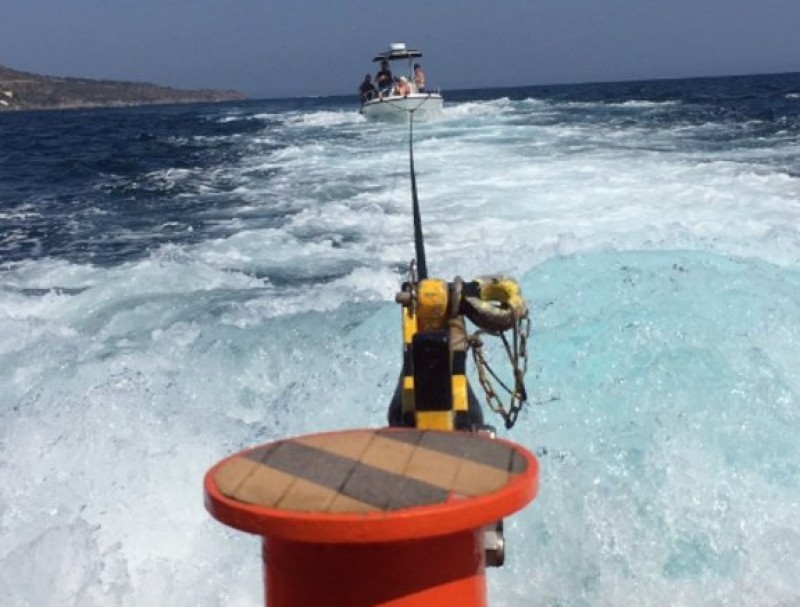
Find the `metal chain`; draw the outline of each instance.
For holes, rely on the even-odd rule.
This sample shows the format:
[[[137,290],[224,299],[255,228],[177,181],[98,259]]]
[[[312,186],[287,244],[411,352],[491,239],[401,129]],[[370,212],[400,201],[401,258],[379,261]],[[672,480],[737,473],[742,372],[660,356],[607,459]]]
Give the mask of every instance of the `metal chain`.
[[[478,330],[468,338],[468,343],[472,350],[480,384],[485,392],[487,405],[491,410],[503,418],[507,430],[513,427],[522,408],[527,402],[527,395],[524,383],[524,376],[527,370],[528,361],[527,352],[527,343],[530,332],[530,321],[527,313],[518,319],[512,329],[512,339],[510,344],[504,332],[494,332],[483,330]],[[511,389],[499,378],[489,364],[484,353],[481,335],[485,335],[499,336],[502,340],[508,357],[511,363],[514,379],[514,385]],[[497,394],[491,381],[489,375],[510,395],[507,409]]]

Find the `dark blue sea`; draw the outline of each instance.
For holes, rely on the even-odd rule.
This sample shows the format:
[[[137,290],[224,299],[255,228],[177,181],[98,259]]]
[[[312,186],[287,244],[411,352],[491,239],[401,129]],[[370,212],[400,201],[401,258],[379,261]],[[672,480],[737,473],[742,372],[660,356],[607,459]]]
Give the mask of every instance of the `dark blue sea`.
[[[205,469],[236,449],[281,437],[325,430],[382,425],[402,357],[398,306],[392,301],[414,254],[407,126],[365,122],[353,96],[180,106],[0,113],[0,603],[4,606],[255,606],[263,603],[258,539],[223,528],[203,508],[201,482]],[[447,279],[499,273],[517,277],[532,311],[529,405],[513,430],[500,432],[541,455],[540,495],[527,509],[507,520],[508,564],[487,574],[492,607],[663,605],[800,605],[800,446],[800,348],[800,73],[703,79],[446,91],[443,119],[414,126],[414,156],[430,274]]]

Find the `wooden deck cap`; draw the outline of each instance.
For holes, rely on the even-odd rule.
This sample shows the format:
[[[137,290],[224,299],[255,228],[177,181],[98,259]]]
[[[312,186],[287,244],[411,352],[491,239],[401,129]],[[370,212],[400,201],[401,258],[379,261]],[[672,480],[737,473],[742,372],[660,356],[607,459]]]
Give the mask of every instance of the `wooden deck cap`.
[[[206,504],[210,512],[221,521],[246,531],[309,541],[376,541],[437,535],[487,523],[520,508],[536,494],[537,462],[529,452],[514,443],[464,432],[445,432],[400,428],[383,428],[319,434],[277,441],[235,454],[216,465],[206,476]]]

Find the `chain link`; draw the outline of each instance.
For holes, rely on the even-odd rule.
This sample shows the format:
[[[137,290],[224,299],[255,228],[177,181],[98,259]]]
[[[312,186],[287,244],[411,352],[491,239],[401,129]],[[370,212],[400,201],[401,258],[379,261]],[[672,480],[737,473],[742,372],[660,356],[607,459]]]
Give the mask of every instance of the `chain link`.
[[[521,410],[527,401],[527,395],[524,383],[524,377],[528,366],[527,345],[530,329],[530,321],[527,313],[519,318],[512,329],[512,339],[510,344],[505,332],[494,332],[482,330],[478,330],[467,339],[472,350],[479,381],[485,393],[487,405],[491,410],[503,418],[507,430],[513,427]],[[508,387],[498,376],[490,366],[485,355],[481,335],[499,336],[502,340],[513,371],[514,383],[513,388]],[[495,380],[510,397],[507,408],[497,394],[491,381],[489,375]]]

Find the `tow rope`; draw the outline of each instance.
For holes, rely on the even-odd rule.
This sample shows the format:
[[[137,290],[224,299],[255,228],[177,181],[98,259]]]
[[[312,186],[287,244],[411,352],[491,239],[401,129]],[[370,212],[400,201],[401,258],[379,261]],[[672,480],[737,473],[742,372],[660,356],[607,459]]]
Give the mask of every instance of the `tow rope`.
[[[502,417],[506,429],[512,428],[527,401],[524,379],[528,364],[527,343],[530,332],[529,313],[518,284],[508,276],[486,276],[467,282],[457,276],[452,282],[428,278],[428,274],[414,161],[413,138],[414,111],[409,109],[409,160],[414,230],[415,258],[409,263],[408,277],[396,299],[403,307],[404,364],[402,376],[389,413],[389,424],[450,430],[484,429],[482,415],[476,408],[466,377],[465,359],[467,351],[471,350],[488,408]],[[513,375],[511,385],[503,381],[487,360],[483,344],[486,337],[496,337],[502,341]],[[478,328],[472,334],[467,333],[464,316]],[[497,392],[506,392],[508,399],[505,404]]]

